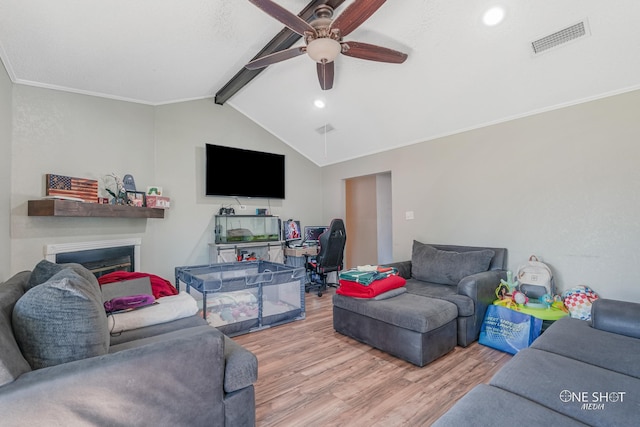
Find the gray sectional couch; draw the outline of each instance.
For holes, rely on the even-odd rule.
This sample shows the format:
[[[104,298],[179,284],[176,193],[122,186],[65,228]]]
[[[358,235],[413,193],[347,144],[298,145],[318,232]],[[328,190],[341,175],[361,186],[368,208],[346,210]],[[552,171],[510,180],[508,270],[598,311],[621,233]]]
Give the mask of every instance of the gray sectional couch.
[[[487,308],[496,298],[495,291],[502,278],[506,278],[506,248],[496,248],[444,245],[429,245],[414,241],[411,260],[389,264],[398,269],[398,274],[407,280],[404,288],[391,290],[373,298],[356,298],[338,293],[333,296],[333,326],[336,331],[419,366],[423,366],[451,351],[456,345],[465,346],[478,339],[480,328]],[[406,292],[397,294],[400,289]]]
[[[487,383],[477,386],[461,399],[433,425],[438,427],[472,425],[476,426],[509,427],[517,423],[535,426],[635,426],[640,422],[640,304],[598,298],[592,305],[592,318],[590,322],[571,318],[564,318],[555,322],[528,348],[520,351]]]
[[[496,299],[495,291],[502,279],[506,279],[507,257],[507,248],[499,248],[429,244],[413,241],[411,260],[389,264],[398,269],[399,275],[405,278],[408,293],[448,301],[456,305],[458,310],[457,321],[457,344],[464,347],[477,340],[487,307]]]
[[[253,354],[231,340],[196,315],[165,323],[124,332],[116,336],[110,336],[98,283],[94,276],[78,264],[57,265],[42,261],[31,271],[19,273],[0,285],[0,423],[4,426],[39,425],[58,426],[112,426],[116,425],[193,426],[255,426],[255,398],[253,385],[257,378],[257,359]]]

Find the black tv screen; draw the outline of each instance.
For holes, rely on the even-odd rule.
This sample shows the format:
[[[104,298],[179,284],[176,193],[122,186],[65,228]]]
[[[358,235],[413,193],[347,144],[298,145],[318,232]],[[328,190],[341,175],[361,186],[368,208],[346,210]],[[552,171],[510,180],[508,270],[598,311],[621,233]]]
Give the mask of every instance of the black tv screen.
[[[206,144],[205,192],[207,196],[223,196],[285,199],[285,155],[235,148],[210,144]]]

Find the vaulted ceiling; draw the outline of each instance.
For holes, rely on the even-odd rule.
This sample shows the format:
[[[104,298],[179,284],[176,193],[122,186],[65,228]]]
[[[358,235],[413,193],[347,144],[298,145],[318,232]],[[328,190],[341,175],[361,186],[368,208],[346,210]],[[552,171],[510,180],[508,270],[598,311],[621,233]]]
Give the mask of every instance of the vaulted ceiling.
[[[345,39],[384,46],[409,54],[403,65],[372,62],[340,55],[335,62],[335,82],[332,90],[321,91],[314,62],[306,54],[269,66],[225,102],[307,157],[322,166],[495,123],[640,88],[640,2],[636,0],[523,0],[390,0]],[[246,0],[0,0],[0,56],[13,82],[154,105],[206,98],[212,99],[284,26]],[[585,35],[536,54],[532,42],[582,23]],[[482,24],[483,13],[495,4],[504,7],[505,19],[495,27]],[[273,0],[296,15],[309,4],[309,0]],[[354,1],[347,0],[336,11],[337,16]],[[326,103],[324,110],[313,106],[317,98]]]

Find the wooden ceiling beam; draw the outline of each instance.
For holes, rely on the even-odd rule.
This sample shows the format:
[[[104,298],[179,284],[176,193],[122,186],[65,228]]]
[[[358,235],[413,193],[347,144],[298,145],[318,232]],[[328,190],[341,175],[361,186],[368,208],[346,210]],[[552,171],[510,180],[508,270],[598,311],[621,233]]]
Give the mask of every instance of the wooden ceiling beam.
[[[215,95],[215,104],[222,105],[260,73],[267,67],[256,70],[249,70],[243,67],[240,71],[219,90]],[[292,47],[301,37],[301,36],[285,27],[258,53],[251,60]],[[313,0],[297,15],[309,23],[313,18],[316,7],[320,5],[326,4],[335,9],[345,2],[343,0]]]

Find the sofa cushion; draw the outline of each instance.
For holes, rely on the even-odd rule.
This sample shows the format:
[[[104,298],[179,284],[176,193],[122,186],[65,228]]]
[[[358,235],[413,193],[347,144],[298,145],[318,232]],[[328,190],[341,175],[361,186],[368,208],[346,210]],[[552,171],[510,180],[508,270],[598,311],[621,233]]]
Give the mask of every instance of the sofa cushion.
[[[637,327],[640,322],[640,311],[637,303],[632,302],[608,299],[599,298],[594,300],[591,309],[591,323],[594,328],[605,331],[634,338],[640,339],[640,328]]]
[[[570,427],[586,425],[527,399],[501,389],[484,384],[479,384],[457,402],[453,407],[434,423],[433,427],[467,426],[482,427],[511,427],[517,424],[517,420],[521,420],[524,425],[544,426],[542,425]],[[505,410],[514,412],[515,418],[508,415]]]
[[[419,280],[440,284],[457,285],[462,278],[470,275],[488,270],[491,260],[495,254],[494,250],[487,249],[475,251],[461,252],[439,250],[431,246],[414,240],[412,249],[411,270],[412,277]]]
[[[399,288],[393,289],[389,291],[381,293],[373,298],[375,300],[382,300],[392,298],[398,295],[405,293],[407,290],[404,286]]]
[[[92,283],[70,268],[65,268],[56,273],[47,281],[28,290],[16,303],[12,315],[14,334],[25,358],[33,369],[42,368],[85,358],[106,354],[109,347],[109,334],[106,317],[99,288],[96,282]]]
[[[114,346],[124,343],[159,335],[165,334],[173,331],[180,330],[180,331],[199,326],[207,325],[207,322],[198,314],[192,316],[170,322],[149,326],[137,329],[130,330],[115,334],[111,334],[109,351],[111,352]]]
[[[99,289],[99,285],[95,276],[88,270],[80,264],[74,263],[58,264],[45,260],[41,260],[34,268],[31,273],[27,286],[25,287],[25,291],[31,288],[47,281],[52,277],[61,271],[68,268],[72,270]]]
[[[621,374],[570,358],[533,348],[527,348],[520,351],[491,378],[490,384],[518,395],[584,423],[594,426],[626,426],[637,425],[638,417],[637,409],[640,404],[640,381],[633,377]],[[582,346],[589,346],[584,340]]]
[[[408,279],[405,285],[408,293],[421,296],[440,299],[454,303],[457,307],[458,311],[458,316],[470,316],[475,314],[475,305],[473,299],[465,295],[458,294],[456,287],[453,286],[426,282],[413,279]]]
[[[555,322],[541,335],[533,343],[530,347],[564,356],[640,379],[640,365],[637,360],[640,353],[640,339],[595,329],[587,321],[566,317]],[[596,345],[585,345],[585,343],[599,343]]]
[[[23,287],[27,282],[29,277],[30,272],[23,272],[17,274],[5,282],[0,284],[0,386],[9,383],[13,381],[22,374],[31,370],[30,366],[23,356],[17,343],[12,328],[12,314],[14,306],[20,297],[24,294]]]
[[[389,299],[379,300],[355,298],[335,294],[333,298],[333,306],[365,316],[405,329],[421,333],[425,333],[436,329],[455,319],[458,315],[456,306],[448,301],[423,297],[417,297],[408,293],[404,293]]]
[[[49,261],[45,260],[41,260],[33,269],[29,278],[28,284],[25,291],[36,286],[45,282],[60,271],[65,268],[60,264],[53,263]]]

